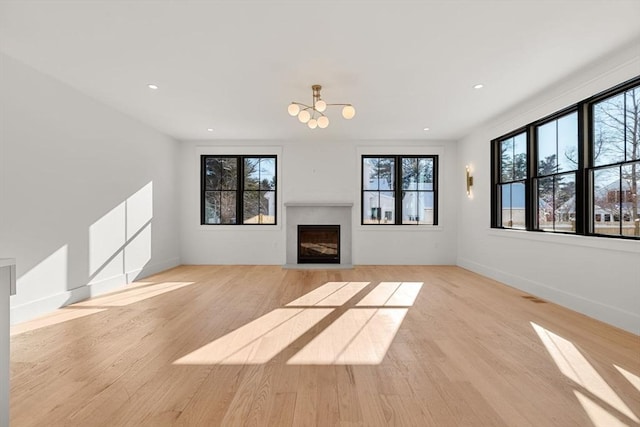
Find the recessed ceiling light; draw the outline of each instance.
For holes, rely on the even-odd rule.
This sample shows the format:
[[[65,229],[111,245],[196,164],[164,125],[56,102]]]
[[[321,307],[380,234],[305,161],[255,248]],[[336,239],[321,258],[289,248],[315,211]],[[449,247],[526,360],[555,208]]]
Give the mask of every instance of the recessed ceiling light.
[[[147,86],[149,89],[156,90],[160,87],[155,84],[148,84]]]
[[[482,84],[476,84],[472,87],[475,89],[480,89],[484,87],[484,85]]]
[[[430,129],[429,127],[426,127],[422,130],[427,131],[431,130]]]
[[[215,130],[212,128],[208,128],[207,130],[208,132],[212,132]]]

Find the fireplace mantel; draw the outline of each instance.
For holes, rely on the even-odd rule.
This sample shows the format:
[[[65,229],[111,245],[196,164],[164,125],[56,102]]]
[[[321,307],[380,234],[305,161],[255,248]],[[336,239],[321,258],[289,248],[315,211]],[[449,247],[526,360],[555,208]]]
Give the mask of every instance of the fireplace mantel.
[[[352,268],[352,216],[353,202],[304,201],[284,202],[286,213],[285,217],[286,239],[286,261],[285,268]],[[340,264],[298,264],[297,249],[298,243],[297,239],[298,225],[340,225]]]

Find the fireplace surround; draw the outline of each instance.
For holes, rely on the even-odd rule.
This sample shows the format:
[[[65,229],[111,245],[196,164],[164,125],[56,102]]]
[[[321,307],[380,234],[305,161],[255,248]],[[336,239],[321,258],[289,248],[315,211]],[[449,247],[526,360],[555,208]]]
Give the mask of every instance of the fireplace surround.
[[[353,203],[345,202],[285,202],[285,216],[284,220],[286,231],[286,261],[285,268],[312,268],[353,268],[352,261],[352,213]],[[321,263],[304,261],[299,264],[298,255],[298,225],[339,225],[339,262]]]

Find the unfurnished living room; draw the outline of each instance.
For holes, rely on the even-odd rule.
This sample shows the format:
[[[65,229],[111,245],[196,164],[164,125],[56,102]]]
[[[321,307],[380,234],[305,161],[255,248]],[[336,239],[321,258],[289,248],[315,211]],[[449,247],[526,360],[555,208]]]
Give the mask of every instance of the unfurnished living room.
[[[640,0],[379,0],[62,1],[0,0],[0,427],[61,426],[640,426]]]

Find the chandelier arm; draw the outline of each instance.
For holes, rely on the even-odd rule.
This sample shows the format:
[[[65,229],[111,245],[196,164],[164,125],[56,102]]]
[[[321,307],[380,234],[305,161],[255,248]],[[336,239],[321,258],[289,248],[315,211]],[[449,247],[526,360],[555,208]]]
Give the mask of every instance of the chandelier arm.
[[[352,104],[348,103],[332,103],[330,104],[328,103],[325,105],[330,106],[353,106]]]
[[[305,111],[307,109],[313,109],[313,106],[308,105],[303,103],[292,101],[291,104],[300,105],[298,106],[304,107]]]

